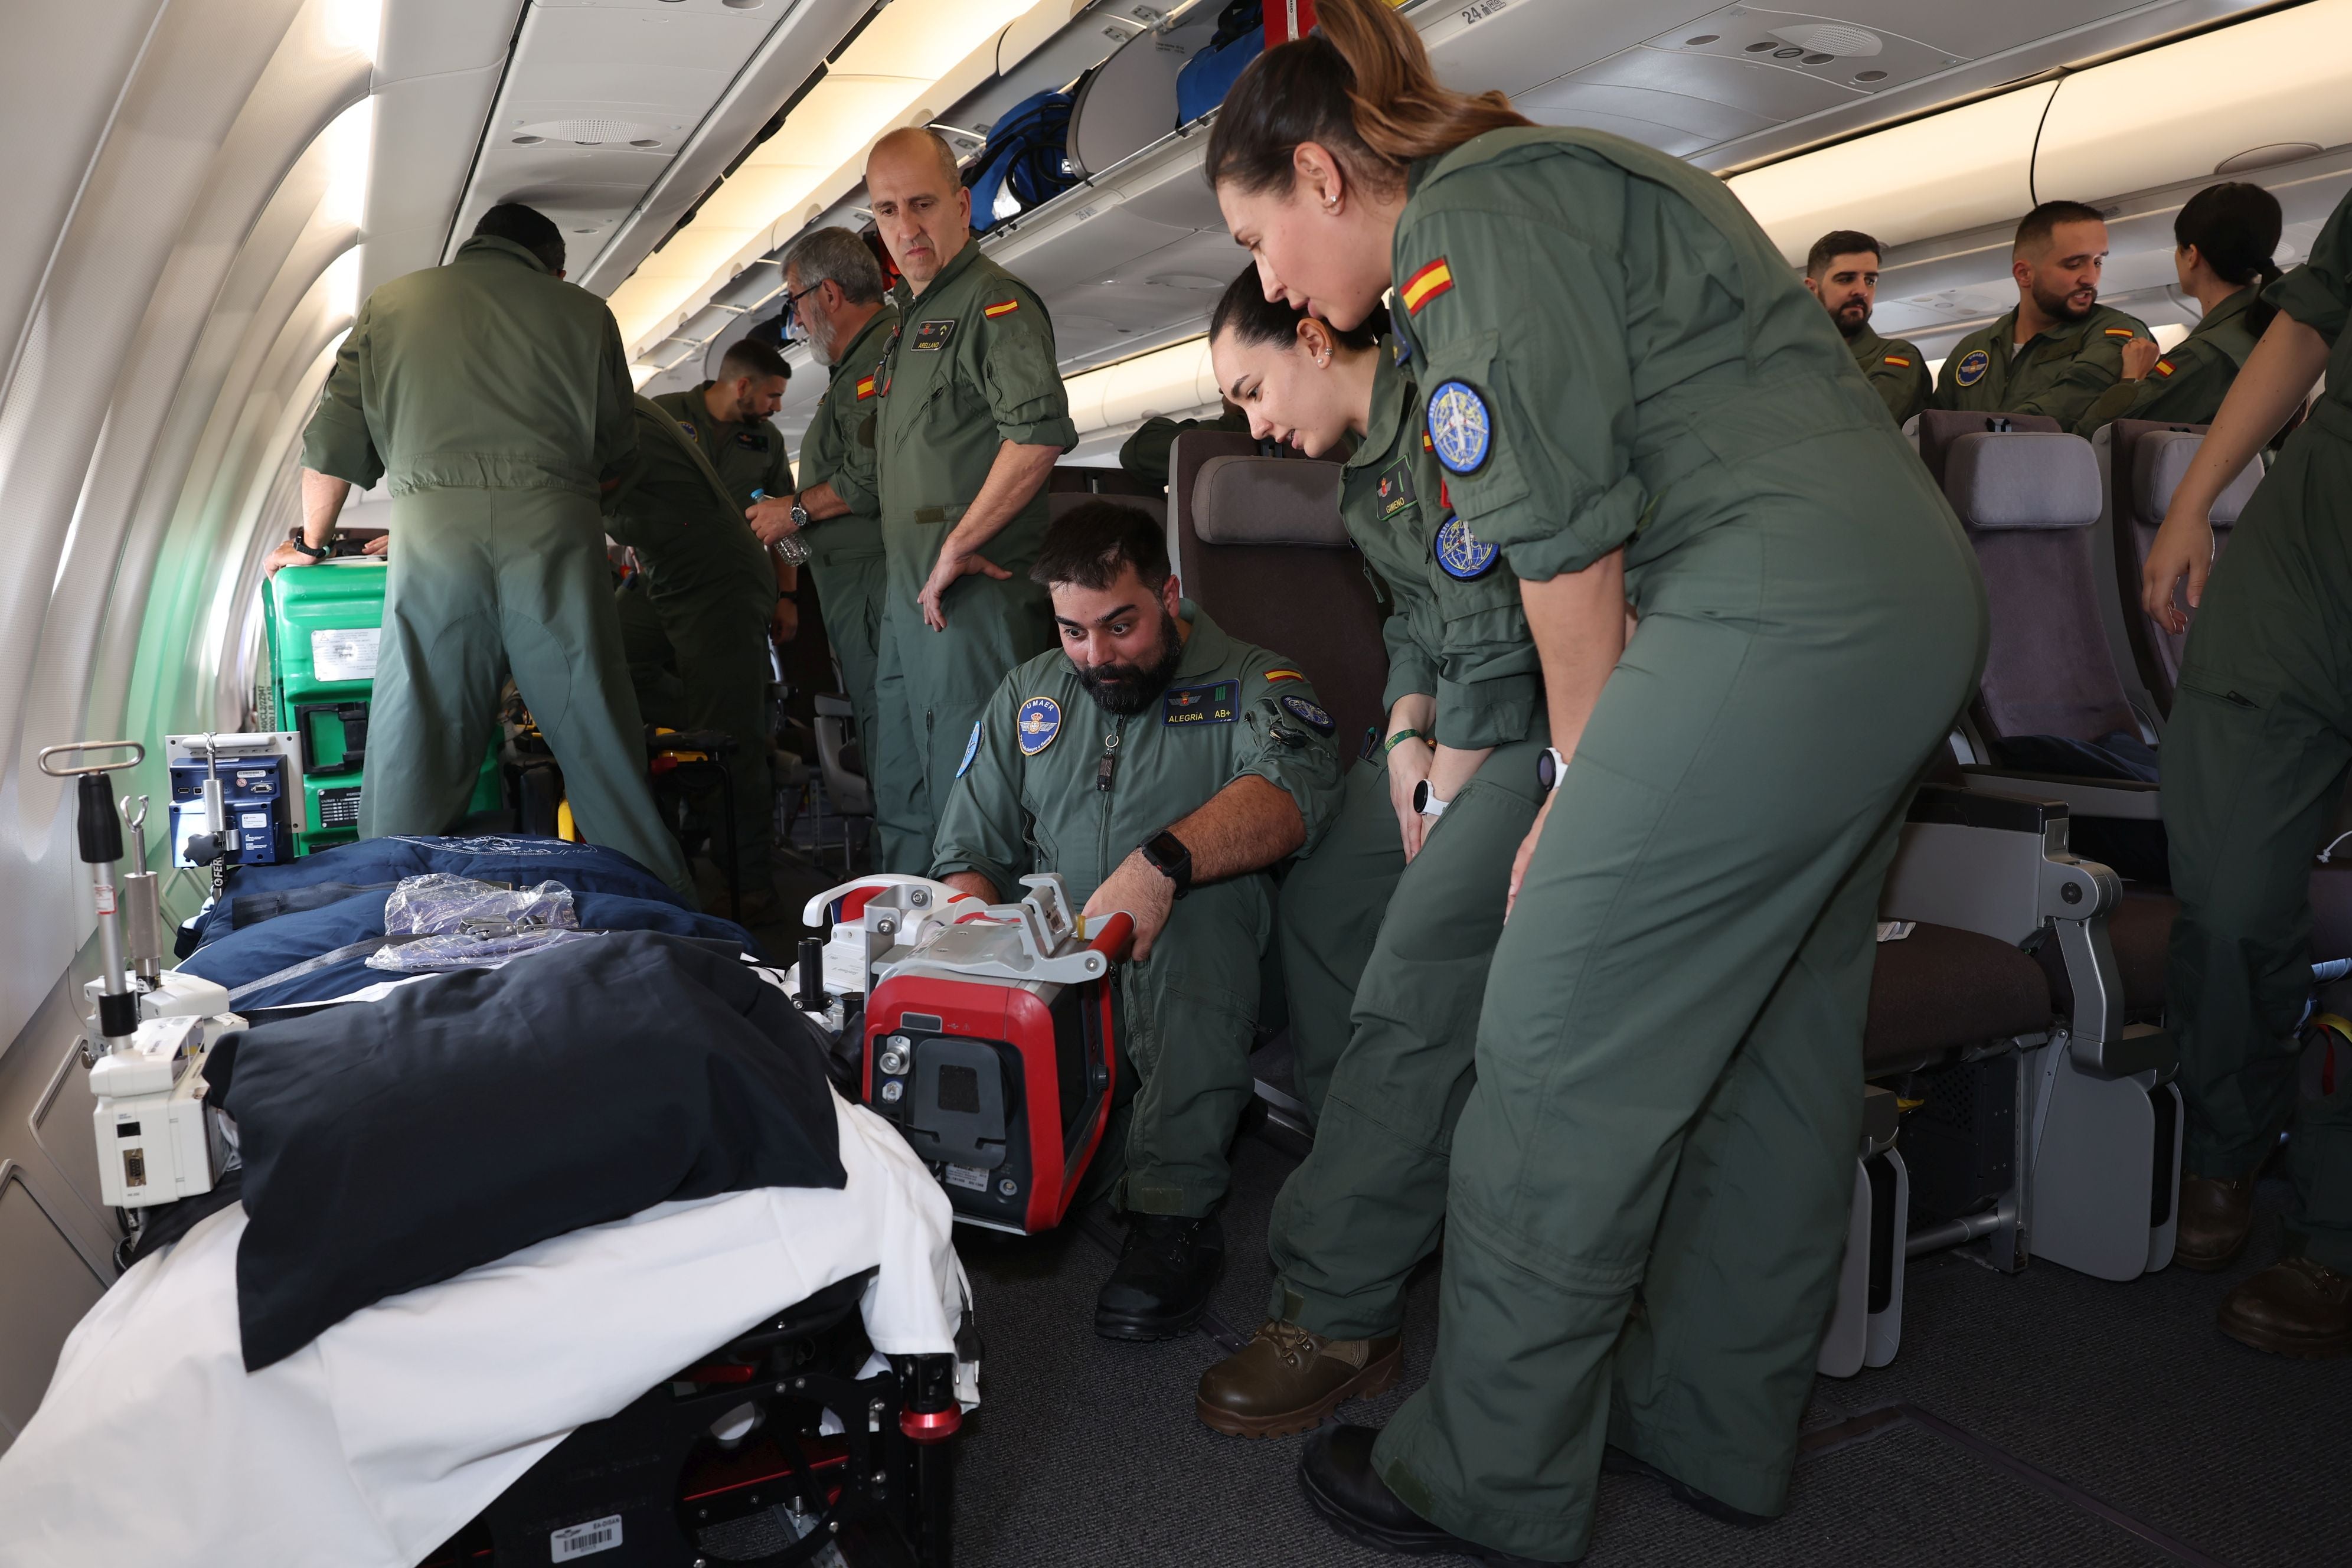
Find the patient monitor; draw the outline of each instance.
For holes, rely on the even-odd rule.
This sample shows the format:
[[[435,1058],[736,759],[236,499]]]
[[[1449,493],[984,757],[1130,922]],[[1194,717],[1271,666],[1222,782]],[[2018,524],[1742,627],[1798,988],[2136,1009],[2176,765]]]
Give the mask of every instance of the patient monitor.
[[[138,1209],[208,1193],[237,1152],[235,1124],[208,1102],[202,1070],[207,1053],[223,1034],[245,1024],[234,1015],[146,1019],[92,1065],[89,1084],[97,1101],[93,1115],[101,1195],[108,1205]]]

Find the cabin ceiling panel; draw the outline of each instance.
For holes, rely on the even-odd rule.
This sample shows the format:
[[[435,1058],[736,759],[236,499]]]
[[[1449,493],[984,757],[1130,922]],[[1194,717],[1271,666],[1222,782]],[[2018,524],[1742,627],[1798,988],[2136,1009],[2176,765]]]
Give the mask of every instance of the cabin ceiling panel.
[[[1681,17],[1700,16],[1712,7],[1691,0],[1627,5],[1620,0],[1511,0],[1500,5],[1486,0],[1486,4],[1425,8],[1412,17],[1431,50],[1437,73],[1447,85],[1470,92],[1498,89],[1515,95],[1632,47]]]

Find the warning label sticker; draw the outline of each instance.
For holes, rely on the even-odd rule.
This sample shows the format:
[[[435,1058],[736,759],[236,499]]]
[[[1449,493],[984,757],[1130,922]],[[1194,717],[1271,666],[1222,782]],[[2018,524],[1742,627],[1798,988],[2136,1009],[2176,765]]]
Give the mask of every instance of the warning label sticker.
[[[377,671],[380,627],[335,629],[313,629],[310,634],[311,662],[316,678],[322,681],[373,680]]]
[[[944,1166],[942,1175],[947,1184],[983,1193],[988,1188],[988,1175],[985,1170],[960,1166],[951,1163]]]

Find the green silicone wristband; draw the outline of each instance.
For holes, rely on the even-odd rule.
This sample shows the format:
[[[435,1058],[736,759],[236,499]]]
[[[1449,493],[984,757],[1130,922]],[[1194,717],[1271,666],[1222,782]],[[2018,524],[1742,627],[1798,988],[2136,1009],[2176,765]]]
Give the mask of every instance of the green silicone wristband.
[[[1408,728],[1397,731],[1387,739],[1383,747],[1383,755],[1391,753],[1397,746],[1408,740],[1425,739],[1417,730]]]

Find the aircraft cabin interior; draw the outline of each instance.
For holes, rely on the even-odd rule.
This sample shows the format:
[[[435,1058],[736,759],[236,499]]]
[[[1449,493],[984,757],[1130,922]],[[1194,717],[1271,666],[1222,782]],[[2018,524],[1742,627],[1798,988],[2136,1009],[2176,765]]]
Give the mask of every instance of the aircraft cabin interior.
[[[728,1568],[1498,1563],[2304,1564],[2352,1561],[2352,0],[15,0],[0,23],[0,1568]]]

